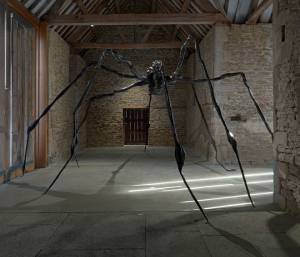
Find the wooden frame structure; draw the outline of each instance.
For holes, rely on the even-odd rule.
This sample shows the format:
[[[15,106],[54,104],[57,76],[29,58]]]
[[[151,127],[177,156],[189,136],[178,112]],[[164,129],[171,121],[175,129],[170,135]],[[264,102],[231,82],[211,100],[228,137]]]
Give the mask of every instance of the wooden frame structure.
[[[36,50],[35,56],[36,56],[35,68],[36,80],[36,104],[35,113],[37,114],[47,106],[48,102],[48,23],[40,21],[34,16],[20,3],[16,0],[7,0],[9,1],[0,0],[0,3],[7,7],[11,10],[15,12],[20,16],[34,28],[36,33],[36,38],[35,42]],[[46,118],[41,122],[36,131],[35,138],[35,158],[34,168],[40,168],[45,167],[48,163],[48,119]]]
[[[108,0],[95,1],[93,5],[87,5],[81,0],[71,0],[78,6],[77,11],[68,15],[57,15],[59,11],[68,1],[57,1],[47,21],[41,21],[35,16],[22,4],[16,0],[0,0],[3,5],[8,7],[15,12],[30,24],[36,30],[36,61],[35,65],[36,81],[36,106],[35,110],[36,114],[40,113],[48,104],[48,26],[52,25],[59,28],[59,32],[64,32],[64,39],[68,41],[74,48],[85,49],[95,48],[100,49],[104,48],[127,49],[158,48],[180,48],[180,42],[174,40],[179,31],[183,36],[190,35],[204,37],[211,26],[217,23],[230,23],[233,21],[228,17],[229,0],[225,0],[224,6],[220,5],[220,2],[216,0],[214,6],[210,0],[201,0],[197,1],[197,8],[201,8],[199,12],[195,13],[190,9],[195,7],[195,3],[191,0],[185,0],[181,1],[181,5],[176,5],[174,0],[151,0],[151,12],[144,14],[121,14],[121,4],[127,1],[115,0],[113,5],[108,6]],[[95,36],[95,31],[92,25],[107,25],[111,26],[122,25],[150,25],[141,42],[139,43],[126,42],[124,35],[120,33],[123,43],[117,44],[108,44],[85,42],[84,38],[90,38],[90,35]],[[48,119],[44,118],[38,127],[35,134],[35,168],[45,167],[48,162]],[[170,42],[147,42],[155,25],[175,25]],[[273,0],[263,0],[259,5],[256,0],[256,6],[248,16],[245,23],[251,25],[257,23],[263,12],[271,6]],[[109,14],[105,11],[110,9],[115,8],[117,13],[113,14]],[[156,13],[158,6],[167,13]]]

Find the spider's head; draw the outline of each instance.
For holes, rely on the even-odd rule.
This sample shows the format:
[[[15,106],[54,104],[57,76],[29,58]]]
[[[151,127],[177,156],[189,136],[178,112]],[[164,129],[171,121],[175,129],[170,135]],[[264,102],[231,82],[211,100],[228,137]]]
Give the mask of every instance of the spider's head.
[[[162,67],[162,62],[159,60],[154,60],[152,64],[147,70],[147,78],[149,82],[149,90],[151,94],[156,95],[161,95],[163,91],[163,86]]]

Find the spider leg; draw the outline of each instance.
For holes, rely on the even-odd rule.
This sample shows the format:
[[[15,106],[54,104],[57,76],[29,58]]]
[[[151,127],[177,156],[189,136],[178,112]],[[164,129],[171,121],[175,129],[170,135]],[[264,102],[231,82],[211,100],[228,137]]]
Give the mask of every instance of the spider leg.
[[[136,75],[126,74],[127,73],[122,73],[114,69],[102,64],[101,67],[104,70],[108,72],[113,73],[119,76],[119,77],[128,78],[139,79]]]
[[[85,97],[87,96],[91,89],[94,84],[96,78],[97,72],[101,67],[101,63],[102,63],[104,58],[107,51],[108,50],[104,50],[102,54],[101,54],[99,58],[96,66],[96,70],[93,75],[91,79],[88,81],[87,85],[82,94],[74,109],[73,114],[73,138],[70,149],[70,155],[69,157],[54,179],[48,187],[44,193],[45,194],[48,192],[57,180],[68,164],[72,159],[75,153],[75,149],[78,143],[78,133],[76,133],[77,122],[76,115],[80,108],[83,102]]]
[[[269,124],[268,123],[260,107],[255,99],[251,89],[247,82],[247,79],[244,73],[239,74],[241,75],[243,82],[248,91],[249,94],[256,108],[258,113],[266,128],[270,134],[273,141],[274,136]]]
[[[147,125],[147,137],[145,143],[144,151],[146,151],[148,143],[149,132],[150,122],[150,111],[152,99],[152,94],[150,91],[149,96],[148,110],[149,112],[148,114],[149,118],[148,116],[148,121],[149,121]]]
[[[232,133],[229,130],[226,123],[221,111],[220,107],[216,99],[213,86],[209,76],[207,68],[203,59],[202,58],[199,47],[198,43],[195,39],[195,49],[198,56],[200,62],[203,68],[206,78],[207,78],[211,96],[213,104],[224,127],[227,137],[227,139],[231,146],[235,154],[242,176],[243,181],[247,192],[248,197],[253,207],[255,207],[252,199],[250,193],[247,182],[245,176],[243,167],[241,163],[237,146],[237,142],[234,137]]]
[[[83,119],[82,120],[77,127],[73,136],[73,140],[72,141],[70,155],[66,162],[65,163],[51,183],[48,187],[44,193],[45,194],[47,194],[49,190],[50,190],[62,173],[72,159],[74,155],[76,146],[78,144],[78,140],[77,140],[80,129],[84,123],[88,115],[88,112],[92,103],[96,100],[99,99],[106,97],[113,96],[114,94],[124,92],[132,88],[145,85],[148,83],[146,80],[142,80],[144,81],[139,81],[128,86],[117,90],[113,90],[113,91],[109,93],[99,94],[94,96],[89,99],[87,106],[86,112]],[[76,107],[78,109],[81,104],[83,100],[83,97],[87,94],[83,94],[81,98]],[[84,93],[89,90],[88,87],[87,87]]]
[[[209,128],[209,126],[207,120],[206,120],[204,112],[202,107],[198,96],[196,92],[196,90],[194,84],[192,84],[192,88],[194,96],[196,100],[197,105],[201,115],[202,121],[203,119],[204,125],[205,127],[211,143],[215,151],[216,155],[215,159],[216,159],[217,162],[224,170],[229,171],[235,171],[235,169],[229,169],[224,166],[218,158],[218,152],[216,144],[212,134]]]
[[[175,158],[176,160],[179,173],[182,179],[192,198],[201,212],[207,222],[209,222],[204,210],[198,201],[192,190],[187,182],[182,170],[184,165],[185,157],[185,152],[183,147],[179,142],[175,124],[175,120],[174,120],[172,107],[168,89],[167,82],[165,78],[163,67],[162,68],[161,72],[163,80],[163,84],[165,91],[165,96],[166,104],[170,121],[171,125],[172,133],[175,145]]]
[[[184,61],[186,54],[189,43],[191,39],[190,35],[183,44],[180,49],[179,59],[178,59],[176,68],[174,72],[173,73],[173,77],[177,77],[180,71],[181,70],[184,63]]]
[[[184,78],[180,77],[179,79],[177,76],[175,80],[168,78],[166,79],[169,80],[171,84],[175,84],[177,82],[187,82],[192,84],[192,86],[193,94],[197,104],[197,106],[199,110],[207,132],[209,137],[209,139],[215,151],[216,155],[215,160],[216,158],[216,161],[224,170],[229,171],[235,171],[235,169],[232,169],[226,168],[224,164],[219,160],[218,156],[218,152],[216,144],[212,134],[210,130],[201,105],[200,101],[196,92],[194,83],[201,83],[209,81],[206,79],[197,80],[193,80],[189,78]]]
[[[126,64],[129,68],[132,74],[133,74],[140,80],[144,79],[144,77],[138,75],[138,74],[134,66],[131,61],[130,61],[126,58],[120,54],[119,54],[114,50],[110,49],[110,52],[113,58],[119,62]]]
[[[245,86],[250,97],[255,106],[258,113],[266,128],[271,136],[273,141],[273,133],[271,127],[268,123],[260,107],[255,98],[249,85],[248,84],[246,76],[243,72],[236,72],[234,73],[226,73],[214,78],[211,78],[210,81],[219,81],[224,79],[226,78],[240,76],[242,79],[244,86]],[[189,78],[183,77],[176,77],[176,80],[171,80],[171,83],[181,82],[192,83],[202,83],[207,82],[210,80],[206,79],[198,79],[194,80]]]
[[[24,176],[26,166],[27,156],[28,152],[29,142],[31,133],[37,126],[42,118],[50,111],[53,106],[61,97],[67,93],[70,88],[74,86],[77,81],[87,72],[88,68],[89,68],[96,65],[98,63],[94,62],[91,62],[83,68],[77,76],[63,89],[60,92],[52,101],[43,111],[38,117],[38,118],[31,123],[27,129],[26,138],[27,136],[26,143],[24,157],[22,168],[22,172]]]

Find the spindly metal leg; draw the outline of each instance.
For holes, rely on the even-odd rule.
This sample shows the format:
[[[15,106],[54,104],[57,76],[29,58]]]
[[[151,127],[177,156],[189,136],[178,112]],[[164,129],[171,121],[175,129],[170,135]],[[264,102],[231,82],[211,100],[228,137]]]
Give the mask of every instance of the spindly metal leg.
[[[22,169],[23,174],[24,176],[26,165],[27,157],[28,147],[30,139],[31,132],[34,130],[42,118],[50,111],[53,106],[62,96],[66,94],[71,87],[85,74],[90,67],[95,66],[96,63],[94,61],[83,68],[79,74],[63,89],[43,111],[38,117],[37,119],[33,121],[27,129],[27,135],[25,151],[23,164]]]
[[[163,70],[163,67],[161,67],[161,72],[163,83],[163,84],[165,91],[165,95],[166,105],[171,125],[171,129],[175,145],[175,158],[176,160],[179,173],[182,179],[192,198],[201,212],[207,222],[208,222],[208,219],[202,207],[198,201],[192,190],[187,182],[182,170],[184,165],[185,159],[185,152],[183,147],[179,142],[174,119],[173,114],[172,107],[168,90],[168,88],[167,84]]]
[[[204,61],[203,60],[200,51],[199,46],[197,41],[195,41],[195,49],[198,56],[200,62],[203,68],[206,78],[207,78],[211,96],[213,104],[224,127],[227,137],[227,139],[231,146],[235,154],[242,176],[247,193],[249,199],[253,207],[254,207],[254,203],[251,197],[247,182],[245,176],[243,167],[241,163],[237,146],[237,142],[234,137],[232,133],[233,132],[230,132],[225,121],[220,108],[215,97],[214,89],[208,73],[208,71]]]
[[[148,111],[148,124],[146,124],[147,126],[147,137],[145,142],[144,151],[146,151],[148,143],[149,143],[149,139],[148,141],[149,136],[150,120],[151,106],[152,98],[152,94],[150,91],[149,96]]]
[[[86,112],[83,119],[79,124],[73,136],[73,138],[70,151],[70,155],[69,157],[54,179],[48,187],[44,193],[45,195],[50,190],[69,163],[72,159],[74,155],[76,146],[78,144],[78,140],[77,140],[80,129],[84,123],[86,119],[91,105],[95,100],[100,99],[106,97],[113,96],[114,94],[124,92],[132,88],[145,85],[147,84],[147,81],[140,81],[136,82],[131,85],[117,90],[115,90],[109,93],[99,94],[94,96],[89,99],[87,106]],[[83,94],[82,97],[78,103],[75,109],[78,109],[81,104],[83,100]],[[88,91],[89,90],[87,86],[86,91]]]
[[[216,156],[215,158],[217,162],[224,170],[229,171],[233,171],[236,169],[229,169],[224,166],[218,158],[218,152],[216,144],[211,132],[203,110],[198,96],[197,95],[196,90],[194,84],[192,84],[192,86],[193,94],[197,104],[199,110],[205,127],[211,143],[215,151]]]
[[[97,73],[97,72],[101,67],[102,62],[104,57],[106,53],[106,51],[105,50],[99,58],[98,61],[96,68],[97,68],[92,77],[89,81],[74,109],[73,114],[73,138],[70,149],[70,153],[69,157],[54,179],[48,187],[44,193],[45,194],[48,192],[60,176],[68,164],[72,159],[75,153],[75,149],[78,143],[78,134],[76,134],[76,114],[83,102],[85,97],[87,96],[90,90],[94,84]]]

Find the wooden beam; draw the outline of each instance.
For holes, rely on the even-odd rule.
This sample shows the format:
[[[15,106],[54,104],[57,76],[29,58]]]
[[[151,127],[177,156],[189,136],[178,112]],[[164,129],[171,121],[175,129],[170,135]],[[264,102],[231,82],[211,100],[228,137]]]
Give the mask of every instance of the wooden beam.
[[[177,24],[181,25],[194,24],[207,24],[224,23],[228,23],[228,20],[221,14],[191,14],[175,13],[165,14],[159,13],[151,14],[148,13],[144,14],[120,14],[98,15],[64,15],[60,16],[48,17],[48,21],[49,25],[85,26],[96,25],[106,26],[127,25],[170,25]]]
[[[170,48],[180,48],[181,46],[181,42],[179,42],[175,41],[176,42],[151,43],[101,43],[73,43],[71,44],[73,48],[90,49],[147,49]]]
[[[26,8],[25,8],[23,4],[16,0],[0,0],[0,4],[1,3],[5,6],[6,6],[10,8],[32,25],[35,29],[38,29],[39,25],[40,22],[38,18],[37,18]]]
[[[40,114],[48,104],[48,24],[45,22],[41,22],[39,28],[37,32],[37,53],[36,57],[37,67],[36,75],[37,79],[36,82],[36,117]],[[36,130],[35,137],[35,168],[41,168],[47,166],[48,162],[48,116],[45,116],[40,122]]]
[[[246,22],[246,24],[251,25],[256,24],[259,18],[262,14],[273,2],[273,0],[263,0],[263,1],[253,13],[251,14]]]

